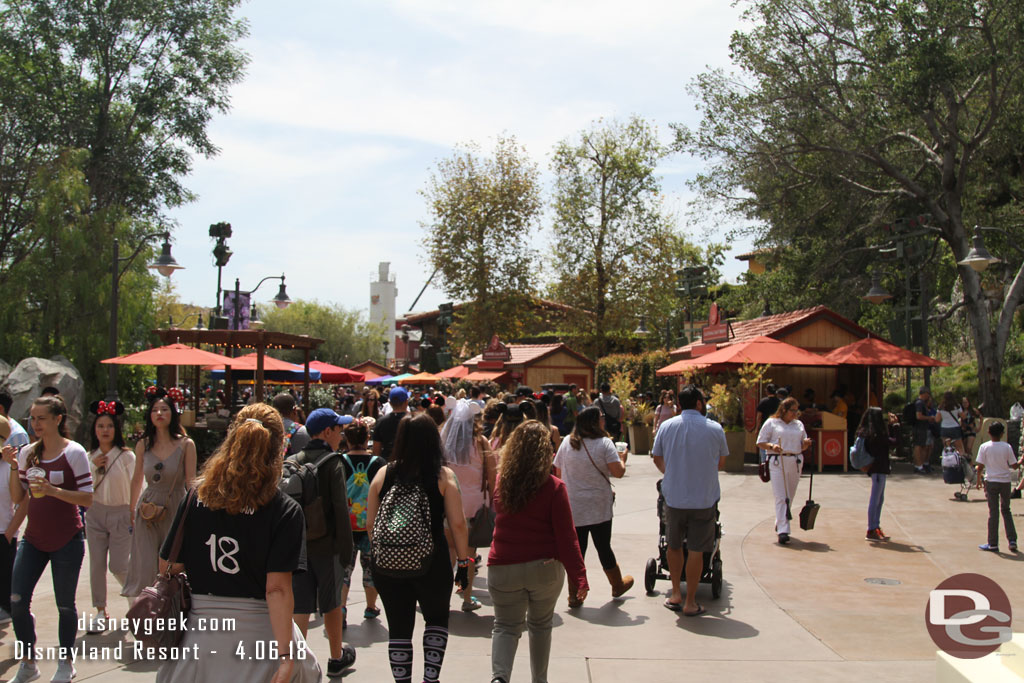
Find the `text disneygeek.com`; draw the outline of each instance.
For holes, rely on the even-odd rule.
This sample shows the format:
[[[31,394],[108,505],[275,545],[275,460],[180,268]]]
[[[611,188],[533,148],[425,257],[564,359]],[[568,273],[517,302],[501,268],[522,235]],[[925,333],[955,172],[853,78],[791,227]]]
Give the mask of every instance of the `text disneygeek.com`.
[[[87,631],[95,629],[135,632],[152,633],[164,631],[234,631],[236,627],[236,618],[206,618],[200,617],[187,621],[184,615],[170,619],[162,618],[115,618],[89,617],[83,615],[78,618],[78,630]]]

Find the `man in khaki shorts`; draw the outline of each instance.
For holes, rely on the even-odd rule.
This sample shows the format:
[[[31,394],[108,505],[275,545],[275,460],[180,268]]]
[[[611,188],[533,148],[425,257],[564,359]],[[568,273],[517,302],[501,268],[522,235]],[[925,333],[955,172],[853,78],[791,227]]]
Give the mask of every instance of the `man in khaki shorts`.
[[[673,611],[681,611],[686,616],[699,616],[706,611],[696,601],[696,593],[703,567],[703,554],[714,549],[717,502],[720,498],[718,469],[729,453],[723,429],[718,423],[706,418],[706,402],[699,389],[689,384],[678,395],[681,414],[661,423],[651,452],[655,465],[665,475],[660,486],[665,500],[664,513],[668,546],[667,555],[673,592],[664,606]],[[688,553],[685,564],[686,594],[684,603],[680,585],[684,562],[684,543]]]

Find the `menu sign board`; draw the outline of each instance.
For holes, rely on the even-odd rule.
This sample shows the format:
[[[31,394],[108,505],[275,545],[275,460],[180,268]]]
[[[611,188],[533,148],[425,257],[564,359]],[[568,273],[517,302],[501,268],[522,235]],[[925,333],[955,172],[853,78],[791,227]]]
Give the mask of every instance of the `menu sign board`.
[[[719,308],[717,303],[712,302],[709,309],[708,324],[701,331],[702,343],[708,343],[724,341],[728,341],[731,336],[731,329],[730,324],[726,321],[722,321]]]

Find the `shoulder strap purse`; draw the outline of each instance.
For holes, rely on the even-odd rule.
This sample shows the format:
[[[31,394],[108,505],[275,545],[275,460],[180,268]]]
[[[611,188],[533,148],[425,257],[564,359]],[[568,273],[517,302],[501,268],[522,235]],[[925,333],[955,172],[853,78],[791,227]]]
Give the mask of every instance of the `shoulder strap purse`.
[[[113,467],[127,449],[121,448],[118,454],[108,466],[104,466],[103,478],[99,480],[94,487],[93,492],[94,494],[98,492],[102,485],[106,480]]]
[[[616,493],[609,477],[597,466],[590,453],[584,439],[581,436],[580,442],[583,446],[588,458],[593,466],[606,481],[608,484],[612,494],[613,506],[616,498]]]
[[[167,505],[185,465],[186,453],[186,448],[184,443],[182,447],[183,451],[179,463],[179,467],[176,469],[175,478],[165,497],[165,501],[163,505],[159,505],[151,502],[143,502],[139,508],[139,514],[148,524],[153,525],[157,524],[164,516],[167,512]]]
[[[493,540],[493,533],[496,520],[496,513],[493,503],[493,497],[487,492],[487,451],[481,449],[478,441],[476,448],[481,451],[482,461],[481,489],[484,493],[484,502],[469,521],[468,526],[468,543],[470,547],[480,548],[489,546]]]
[[[188,513],[196,494],[194,489],[187,493],[184,509],[173,540],[166,571],[158,576],[152,585],[143,589],[126,614],[133,636],[147,648],[174,647],[180,643],[184,633],[179,627],[190,611],[191,593],[187,575],[183,572],[174,573],[172,568],[177,561],[183,541],[183,534]]]

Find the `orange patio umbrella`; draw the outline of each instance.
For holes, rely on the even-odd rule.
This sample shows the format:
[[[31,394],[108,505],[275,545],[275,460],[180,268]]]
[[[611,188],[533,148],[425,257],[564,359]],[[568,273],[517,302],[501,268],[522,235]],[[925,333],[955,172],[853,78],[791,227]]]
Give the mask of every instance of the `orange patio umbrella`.
[[[109,364],[168,366],[187,366],[204,365],[215,363],[218,367],[228,365],[235,369],[235,363],[239,360],[179,343],[168,345],[103,360],[100,363]]]
[[[440,378],[432,374],[426,372],[422,372],[400,380],[398,384],[405,385],[431,385],[437,383]]]
[[[719,369],[753,363],[762,365],[767,364],[778,366],[818,366],[833,367],[838,364],[822,356],[781,341],[765,336],[759,336],[746,341],[725,346],[705,355],[678,361],[656,371],[657,376],[668,376],[681,374],[685,370],[701,368]]]

